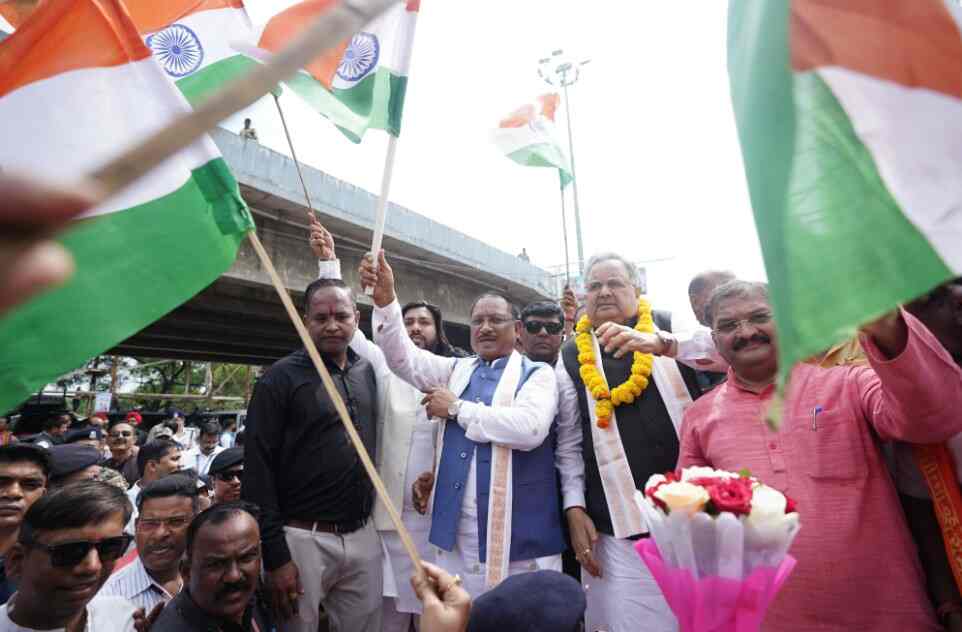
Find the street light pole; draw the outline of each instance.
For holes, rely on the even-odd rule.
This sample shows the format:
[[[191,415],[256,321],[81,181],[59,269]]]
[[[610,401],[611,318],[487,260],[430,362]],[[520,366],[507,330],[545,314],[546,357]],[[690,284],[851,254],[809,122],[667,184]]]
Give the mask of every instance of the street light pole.
[[[589,62],[589,59],[578,62],[563,59],[563,51],[559,49],[552,52],[551,57],[540,60],[538,73],[545,82],[552,86],[560,86],[564,93],[565,108],[570,160],[573,180],[572,184],[576,237],[577,243],[579,276],[583,277],[585,260],[583,248],[583,238],[580,219],[580,211],[578,191],[578,181],[576,170],[568,87],[576,83],[580,76],[580,68]]]

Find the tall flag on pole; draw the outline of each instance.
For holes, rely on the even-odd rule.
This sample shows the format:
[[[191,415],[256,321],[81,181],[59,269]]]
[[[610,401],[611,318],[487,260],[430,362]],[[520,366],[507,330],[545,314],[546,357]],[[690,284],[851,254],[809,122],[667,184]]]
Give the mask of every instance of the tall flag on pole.
[[[135,24],[166,74],[178,87],[193,106],[199,103],[207,96],[246,72],[255,64],[251,59],[232,48],[231,42],[250,38],[252,28],[242,0],[123,0]]]
[[[915,0],[906,3],[865,0],[774,0],[755,2],[730,2],[728,51],[731,90],[755,219],[762,247],[778,326],[781,374],[785,377],[792,364],[855,333],[856,328],[962,272],[962,21],[959,7],[950,0]]]
[[[0,320],[0,411],[16,405],[32,392],[142,329],[205,288],[233,263],[240,241],[254,225],[231,174],[212,141],[206,136],[162,164],[136,184],[114,196],[77,221],[58,238],[76,260],[77,271],[66,285],[37,297]],[[119,0],[59,0],[43,3],[12,35],[0,44],[0,120],[7,121],[0,146],[0,170],[42,174],[54,181],[69,183],[190,110],[185,98],[171,85]]]
[[[541,95],[535,103],[526,104],[501,121],[493,136],[496,145],[509,159],[526,166],[549,167],[558,168],[562,188],[573,180],[571,167],[567,156],[557,137],[555,126],[555,113],[560,103],[560,96],[556,93]]]
[[[410,0],[399,3],[350,39],[315,61],[284,83],[316,111],[326,117],[354,142],[359,142],[368,129],[383,129],[395,137],[399,136],[411,55],[420,0]],[[256,58],[262,59],[282,49],[318,15],[335,5],[335,0],[306,0],[274,15],[261,28],[256,28],[252,43],[236,43],[236,48]]]

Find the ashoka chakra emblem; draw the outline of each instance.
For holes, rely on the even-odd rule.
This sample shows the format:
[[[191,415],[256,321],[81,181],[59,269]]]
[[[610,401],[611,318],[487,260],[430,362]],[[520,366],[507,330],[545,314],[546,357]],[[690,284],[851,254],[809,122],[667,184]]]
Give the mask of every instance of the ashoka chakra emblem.
[[[353,82],[359,81],[373,70],[378,62],[380,47],[377,37],[370,33],[362,32],[354,35],[345,52],[336,72],[337,76],[346,81]]]
[[[191,29],[181,24],[174,24],[151,35],[146,39],[146,43],[167,73],[174,77],[182,77],[196,70],[200,65],[204,56],[204,51],[199,39]]]

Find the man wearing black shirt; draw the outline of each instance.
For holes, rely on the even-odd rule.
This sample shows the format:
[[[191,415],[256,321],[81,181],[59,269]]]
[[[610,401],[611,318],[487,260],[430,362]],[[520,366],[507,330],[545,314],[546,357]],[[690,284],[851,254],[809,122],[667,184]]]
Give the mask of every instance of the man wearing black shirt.
[[[301,349],[276,362],[256,384],[248,410],[242,498],[260,505],[264,565],[266,569],[271,602],[283,632],[317,632],[320,604],[330,618],[332,630],[378,632],[381,624],[382,566],[381,544],[370,518],[375,498],[373,487],[306,351]],[[357,329],[358,314],[351,291],[338,279],[317,279],[305,291],[304,322],[321,355],[369,453],[373,458],[376,442],[377,406],[374,368],[347,347]]]

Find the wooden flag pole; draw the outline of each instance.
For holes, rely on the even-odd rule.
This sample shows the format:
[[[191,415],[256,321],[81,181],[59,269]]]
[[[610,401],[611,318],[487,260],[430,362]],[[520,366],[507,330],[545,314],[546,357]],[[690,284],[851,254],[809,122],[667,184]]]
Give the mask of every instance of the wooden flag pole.
[[[416,573],[420,575],[424,573],[417,549],[410,534],[404,525],[398,512],[391,501],[389,494],[351,419],[346,407],[320,355],[273,264],[255,231],[249,231],[248,237],[263,266],[267,271],[275,288],[311,359],[322,380],[325,390],[333,403],[346,430],[379,496],[384,503],[392,522],[397,529],[402,543],[413,562]]]
[[[293,75],[326,50],[332,49],[395,4],[398,0],[342,0],[317,19],[296,38],[292,44],[271,57],[266,64],[258,65],[249,72],[220,90],[194,109],[92,173],[91,177],[100,188],[99,193],[105,197],[117,192],[137,180],[163,161],[189,145],[229,116],[250,105],[273,89],[280,82]]]

